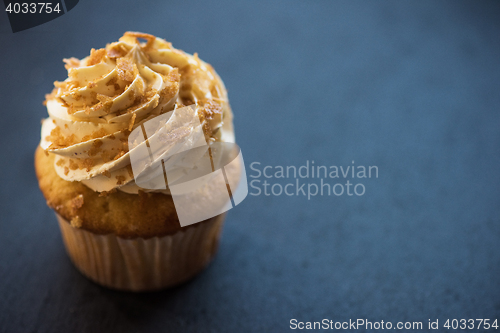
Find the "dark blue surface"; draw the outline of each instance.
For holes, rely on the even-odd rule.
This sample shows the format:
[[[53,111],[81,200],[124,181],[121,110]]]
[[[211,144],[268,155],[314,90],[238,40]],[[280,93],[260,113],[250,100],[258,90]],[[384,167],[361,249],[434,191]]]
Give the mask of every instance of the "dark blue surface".
[[[1,123],[0,250],[0,332],[275,332],[288,331],[290,318],[304,321],[366,319],[373,321],[418,321],[500,317],[500,6],[498,2],[448,1],[321,1],[183,2],[101,2],[86,0],[62,17],[35,28],[12,35],[5,12],[0,13]],[[302,165],[308,160],[325,165],[377,165],[380,178],[365,181],[366,193],[362,196],[321,197],[251,196],[229,214],[217,259],[204,273],[191,282],[173,290],[149,294],[118,293],[96,286],[80,275],[67,258],[54,217],[38,189],[33,169],[33,152],[39,140],[40,119],[47,114],[41,103],[55,81],[67,77],[61,58],[86,56],[90,50],[116,40],[128,29],[159,35],[189,53],[198,52],[201,58],[212,64],[226,83],[234,112],[237,135],[250,176],[250,162],[258,161],[265,165]]]

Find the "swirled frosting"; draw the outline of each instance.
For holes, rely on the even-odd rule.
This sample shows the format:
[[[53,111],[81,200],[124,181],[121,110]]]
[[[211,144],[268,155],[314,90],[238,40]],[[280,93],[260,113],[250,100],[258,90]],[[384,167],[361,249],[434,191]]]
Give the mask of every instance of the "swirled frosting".
[[[128,193],[137,193],[141,189],[135,184],[130,162],[128,136],[137,126],[159,115],[187,105],[194,105],[208,143],[216,141],[234,142],[231,111],[223,82],[210,65],[199,59],[196,53],[191,55],[174,48],[164,40],[147,34],[127,32],[118,41],[98,50],[92,49],[90,55],[80,60],[75,58],[64,59],[69,78],[61,82],[54,82],[55,88],[45,101],[49,116],[43,121],[40,145],[46,152],[56,154],[55,169],[59,176],[68,181],[80,181],[95,191],[102,192],[118,189]]]

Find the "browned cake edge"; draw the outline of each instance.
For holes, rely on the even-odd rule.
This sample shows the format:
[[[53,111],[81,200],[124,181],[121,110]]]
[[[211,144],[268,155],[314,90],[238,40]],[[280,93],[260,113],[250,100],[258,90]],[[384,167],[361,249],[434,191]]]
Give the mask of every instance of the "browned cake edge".
[[[98,234],[107,234],[111,233],[123,238],[132,238],[139,237],[144,238],[159,237],[176,233],[191,226],[181,227],[175,210],[174,203],[170,195],[155,193],[128,194],[120,191],[103,195],[92,190],[80,182],[72,182],[64,180],[58,176],[54,168],[54,154],[48,154],[38,145],[35,154],[35,169],[40,188],[49,206],[62,217],[70,222],[72,226]],[[241,170],[233,170],[228,177],[239,177]],[[211,189],[209,185],[202,189],[209,197]],[[192,204],[197,207],[197,202]]]

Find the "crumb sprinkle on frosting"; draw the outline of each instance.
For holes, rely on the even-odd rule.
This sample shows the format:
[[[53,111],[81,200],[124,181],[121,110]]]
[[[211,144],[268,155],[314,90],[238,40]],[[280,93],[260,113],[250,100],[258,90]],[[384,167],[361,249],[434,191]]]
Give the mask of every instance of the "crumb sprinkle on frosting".
[[[194,104],[204,132],[207,142],[221,140],[224,133],[232,138],[232,115],[224,85],[211,66],[200,60],[197,54],[191,55],[172,47],[171,43],[152,35],[136,32],[127,32],[117,41],[99,49],[91,49],[90,55],[82,59],[72,58],[63,59],[69,77],[62,82],[54,81],[54,88],[44,101],[50,117],[43,121],[41,145],[46,152],[56,154],[55,167],[59,177],[69,181],[79,181],[99,192],[107,192],[133,182],[129,158],[128,135],[137,127],[154,117],[181,107]],[[138,193],[139,187],[127,186],[129,192]]]

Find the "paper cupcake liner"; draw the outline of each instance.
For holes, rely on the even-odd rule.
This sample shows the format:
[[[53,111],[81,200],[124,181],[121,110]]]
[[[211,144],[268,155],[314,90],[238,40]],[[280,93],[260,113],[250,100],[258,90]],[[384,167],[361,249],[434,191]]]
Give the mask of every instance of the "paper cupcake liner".
[[[76,267],[86,276],[97,283],[110,288],[132,291],[158,290],[176,285],[188,280],[201,271],[211,260],[216,252],[225,215],[222,214],[203,222],[197,224],[171,235],[146,239],[140,238],[124,239],[112,234],[101,235],[73,227],[67,220],[56,214],[67,253]]]

